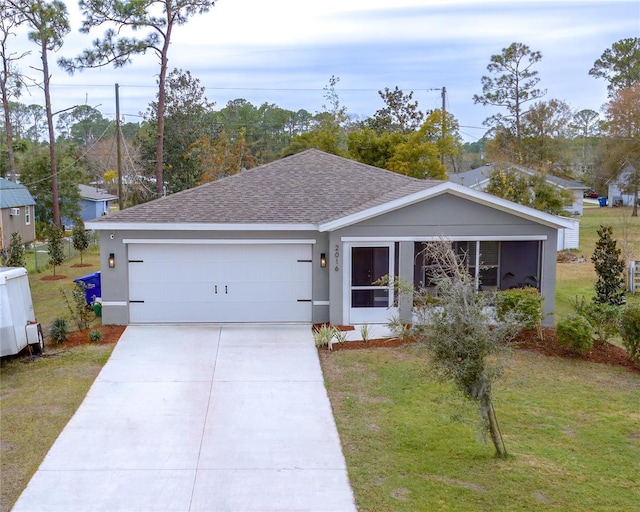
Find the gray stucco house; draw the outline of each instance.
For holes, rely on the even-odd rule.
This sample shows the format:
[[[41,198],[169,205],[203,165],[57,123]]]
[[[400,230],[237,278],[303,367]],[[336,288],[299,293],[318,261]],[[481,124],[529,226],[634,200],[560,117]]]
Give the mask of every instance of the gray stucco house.
[[[8,247],[11,241],[12,233],[17,232],[19,233],[24,244],[30,243],[34,241],[36,237],[34,212],[35,204],[35,200],[25,186],[14,182],[4,178],[0,178],[0,249]]]
[[[385,323],[395,314],[411,319],[411,304],[401,302],[395,307],[393,288],[373,284],[382,275],[400,276],[413,282],[424,282],[426,264],[419,255],[424,243],[445,236],[468,255],[470,269],[478,278],[478,289],[502,289],[525,285],[538,286],[545,298],[545,312],[554,313],[557,230],[566,227],[565,220],[450,182],[415,179],[318,151],[309,150],[238,174],[88,222],[87,228],[99,231],[101,249],[103,322],[109,324],[190,322],[331,322],[337,324]]]

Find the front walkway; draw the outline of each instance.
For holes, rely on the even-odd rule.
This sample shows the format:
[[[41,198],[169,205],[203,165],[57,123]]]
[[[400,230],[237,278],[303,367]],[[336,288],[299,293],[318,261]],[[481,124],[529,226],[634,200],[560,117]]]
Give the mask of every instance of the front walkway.
[[[346,467],[309,326],[188,326],[129,326],[75,415],[64,429],[14,507],[14,511],[114,512],[259,511],[356,511]]]

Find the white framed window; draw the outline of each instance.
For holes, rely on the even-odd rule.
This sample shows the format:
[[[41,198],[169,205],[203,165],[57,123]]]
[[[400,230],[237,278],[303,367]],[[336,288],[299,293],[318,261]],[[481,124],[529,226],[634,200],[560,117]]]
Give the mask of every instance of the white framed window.
[[[25,206],[25,217],[24,215],[26,225],[30,225],[31,221],[31,216],[30,211],[31,213],[31,207],[29,206]]]

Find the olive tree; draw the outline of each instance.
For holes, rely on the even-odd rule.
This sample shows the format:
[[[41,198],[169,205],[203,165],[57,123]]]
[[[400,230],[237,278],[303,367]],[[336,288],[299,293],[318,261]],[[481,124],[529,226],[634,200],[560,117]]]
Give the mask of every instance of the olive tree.
[[[425,256],[430,262],[430,281],[438,287],[438,301],[428,306],[428,314],[420,316],[426,320],[418,331],[426,343],[437,371],[442,377],[452,381],[465,397],[478,404],[483,431],[489,434],[499,457],[504,458],[507,454],[493,405],[492,383],[503,373],[499,355],[507,349],[505,342],[511,339],[521,328],[515,316],[506,315],[499,321],[491,318],[487,308],[489,299],[486,294],[477,293],[474,278],[468,271],[462,258],[455,251],[449,241],[443,239],[425,244]]]

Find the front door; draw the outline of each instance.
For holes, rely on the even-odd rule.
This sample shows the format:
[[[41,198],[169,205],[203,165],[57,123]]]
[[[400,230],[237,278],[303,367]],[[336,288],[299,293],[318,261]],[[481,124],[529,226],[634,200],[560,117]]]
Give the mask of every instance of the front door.
[[[385,285],[378,282],[383,276],[389,276],[389,282],[393,284],[394,274],[394,257],[393,244],[381,244],[374,246],[351,246],[350,305],[350,324],[365,323],[385,323],[395,314],[393,291],[393,286]]]

